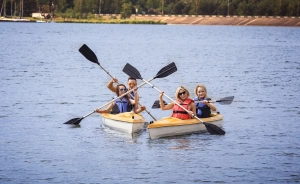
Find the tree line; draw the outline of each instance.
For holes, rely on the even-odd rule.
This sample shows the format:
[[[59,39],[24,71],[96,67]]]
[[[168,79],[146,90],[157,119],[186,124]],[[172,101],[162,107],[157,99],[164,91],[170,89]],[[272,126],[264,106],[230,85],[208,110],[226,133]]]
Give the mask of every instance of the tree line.
[[[44,13],[50,13],[54,16],[59,16],[73,18],[83,18],[94,17],[95,14],[119,14],[123,15],[123,18],[129,17],[133,14],[150,14],[173,15],[215,15],[226,16],[230,15],[251,16],[299,16],[299,10],[300,0],[25,0],[3,0],[1,7],[6,7],[6,15],[13,15],[18,16],[20,8],[21,1],[23,1],[23,16],[29,16],[33,13],[39,12]]]

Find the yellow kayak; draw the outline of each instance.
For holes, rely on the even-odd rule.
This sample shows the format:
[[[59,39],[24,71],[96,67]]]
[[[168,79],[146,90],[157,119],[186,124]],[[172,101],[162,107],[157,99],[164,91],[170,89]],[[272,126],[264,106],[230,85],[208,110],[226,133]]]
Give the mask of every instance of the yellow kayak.
[[[165,117],[148,125],[148,132],[151,139],[170,136],[179,135],[189,134],[197,132],[203,132],[207,131],[205,125],[199,121],[200,120],[194,119],[182,120],[177,118],[171,117]],[[207,123],[211,123],[219,127],[221,127],[223,123],[223,115],[219,114],[217,114],[207,118],[201,118],[202,121]]]

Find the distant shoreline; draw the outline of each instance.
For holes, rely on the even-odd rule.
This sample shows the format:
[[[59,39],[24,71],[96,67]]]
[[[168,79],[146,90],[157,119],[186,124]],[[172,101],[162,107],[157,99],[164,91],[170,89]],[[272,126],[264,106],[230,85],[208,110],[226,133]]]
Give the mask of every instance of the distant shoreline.
[[[281,17],[277,16],[273,17],[261,16],[225,16],[227,17],[219,16],[192,15],[133,15],[127,19],[120,19],[120,14],[100,14],[100,18],[89,19],[59,18],[53,18],[50,22],[65,23],[88,23],[111,24],[156,24],[179,25],[216,25],[239,26],[281,26],[300,27],[300,17]],[[30,18],[26,18],[31,20],[29,22],[35,22],[41,19]],[[42,19],[46,21],[46,19]]]

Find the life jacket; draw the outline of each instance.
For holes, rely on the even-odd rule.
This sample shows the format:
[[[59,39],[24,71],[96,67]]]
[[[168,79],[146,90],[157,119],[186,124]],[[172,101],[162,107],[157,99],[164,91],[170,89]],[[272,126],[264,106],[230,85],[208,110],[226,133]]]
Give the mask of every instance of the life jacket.
[[[202,102],[199,101],[206,100],[212,100],[209,98],[204,98],[200,99],[197,97],[193,100],[195,100],[196,109],[196,113],[198,118],[205,118],[210,117],[211,111],[210,106],[209,108],[206,104],[205,106]]]
[[[189,112],[187,112],[175,103],[173,107],[173,111],[172,116],[173,117],[181,119],[191,119],[191,116],[187,113]],[[195,102],[192,99],[188,98],[185,101],[181,102],[177,101],[181,106],[188,110],[188,107],[190,103]]]
[[[119,98],[116,100],[111,112],[109,113],[113,114],[117,114],[125,112],[130,112],[132,110],[132,106],[127,98],[123,97],[122,99],[120,98]]]
[[[129,96],[130,98],[130,99],[134,100],[134,96],[135,98],[134,93],[133,91],[132,91]],[[134,109],[135,104],[134,106],[134,104],[129,104],[129,107],[131,110]]]

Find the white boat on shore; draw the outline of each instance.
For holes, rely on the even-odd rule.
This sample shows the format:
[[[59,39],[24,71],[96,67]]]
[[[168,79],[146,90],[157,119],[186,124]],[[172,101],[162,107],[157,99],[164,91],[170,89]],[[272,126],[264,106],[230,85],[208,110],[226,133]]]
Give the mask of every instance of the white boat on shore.
[[[102,118],[103,125],[104,125],[110,128],[114,129],[131,134],[134,133],[140,132],[144,127],[146,121],[143,116],[139,115],[141,114],[136,114],[132,112],[127,112],[123,113],[117,114],[112,114],[106,113],[100,114]]]
[[[7,18],[1,17],[0,20],[2,22],[30,22],[30,20],[28,19],[21,19],[17,18],[19,19],[15,18]]]
[[[42,20],[36,20],[37,23],[46,23],[46,21]]]
[[[152,139],[171,136],[180,135],[190,134],[200,132],[206,132],[207,130],[204,124],[199,121],[200,120],[194,119],[182,120],[177,118],[171,117],[165,117],[148,125],[148,129],[149,137]],[[215,125],[219,127],[222,127],[223,121],[223,115],[219,114],[218,114],[208,118],[201,118],[202,121],[206,123],[210,123]]]

